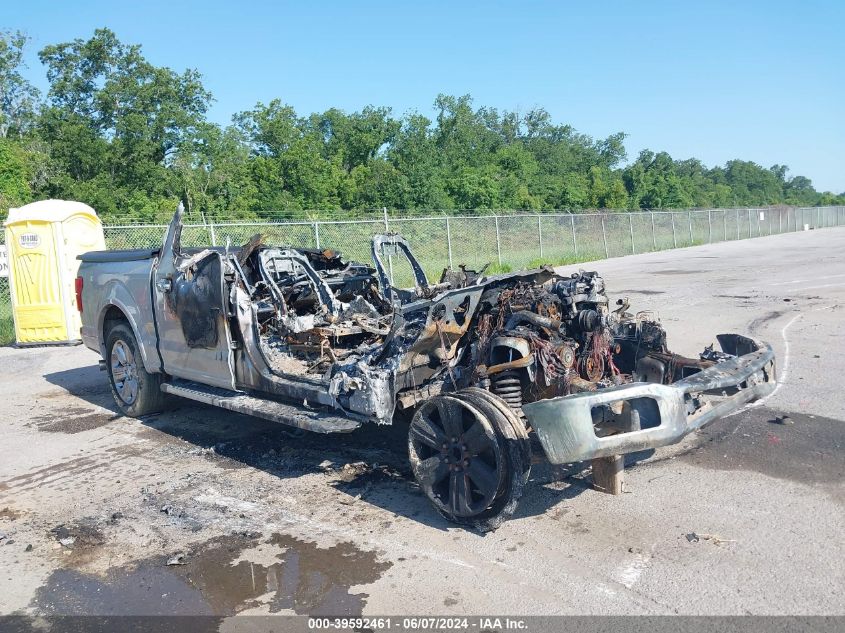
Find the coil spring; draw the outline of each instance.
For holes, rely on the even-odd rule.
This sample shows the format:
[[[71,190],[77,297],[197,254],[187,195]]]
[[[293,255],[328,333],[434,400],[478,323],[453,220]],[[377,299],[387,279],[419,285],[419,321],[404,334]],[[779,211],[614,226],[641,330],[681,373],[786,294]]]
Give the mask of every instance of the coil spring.
[[[504,400],[509,406],[523,418],[522,405],[522,384],[519,370],[512,369],[497,374],[491,378],[491,391]]]

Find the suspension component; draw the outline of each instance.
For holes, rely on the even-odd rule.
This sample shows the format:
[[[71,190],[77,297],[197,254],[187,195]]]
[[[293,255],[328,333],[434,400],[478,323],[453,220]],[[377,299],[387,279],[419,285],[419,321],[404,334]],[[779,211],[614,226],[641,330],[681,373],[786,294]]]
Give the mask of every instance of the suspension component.
[[[523,389],[520,370],[516,369],[512,369],[495,374],[490,377],[491,383],[491,391],[507,403],[509,407],[513,410],[521,417],[523,417],[522,408],[523,399],[522,394]]]

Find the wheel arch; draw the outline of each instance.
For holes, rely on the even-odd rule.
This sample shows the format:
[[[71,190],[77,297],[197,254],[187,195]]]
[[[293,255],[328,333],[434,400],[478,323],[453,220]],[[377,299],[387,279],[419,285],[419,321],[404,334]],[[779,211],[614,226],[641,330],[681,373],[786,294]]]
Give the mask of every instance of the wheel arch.
[[[97,327],[101,357],[107,359],[107,352],[106,348],[108,332],[116,323],[126,323],[132,331],[145,368],[150,373],[159,373],[161,369],[160,364],[156,356],[148,353],[148,348],[144,345],[136,321],[130,316],[131,312],[124,303],[117,298],[112,298],[109,302],[102,306],[98,319]]]
[[[524,338],[517,336],[498,336],[493,338],[490,344],[490,365],[496,365],[512,360],[528,358],[532,354],[530,343]],[[530,381],[535,380],[535,373],[533,363],[521,369],[526,372]],[[512,359],[507,357],[511,356],[510,352],[515,352]]]

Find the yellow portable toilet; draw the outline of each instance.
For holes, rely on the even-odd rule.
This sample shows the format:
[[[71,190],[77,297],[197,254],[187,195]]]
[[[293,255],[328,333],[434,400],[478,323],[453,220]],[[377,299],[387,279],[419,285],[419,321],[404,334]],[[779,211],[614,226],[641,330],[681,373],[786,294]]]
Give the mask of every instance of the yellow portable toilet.
[[[81,324],[75,296],[75,279],[78,269],[77,255],[88,251],[105,249],[102,225],[94,209],[83,203],[59,200],[43,200],[10,210],[5,225],[5,238],[9,268],[9,279],[17,345],[37,345],[79,342]]]

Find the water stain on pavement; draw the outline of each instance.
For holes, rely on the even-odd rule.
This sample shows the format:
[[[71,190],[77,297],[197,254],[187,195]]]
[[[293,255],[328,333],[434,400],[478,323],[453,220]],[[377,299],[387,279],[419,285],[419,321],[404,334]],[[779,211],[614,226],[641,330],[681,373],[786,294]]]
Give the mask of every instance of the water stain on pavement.
[[[38,614],[155,615],[192,614],[226,616],[251,608],[263,606],[272,613],[289,610],[299,614],[326,615],[359,615],[369,594],[350,592],[351,586],[374,583],[393,563],[377,561],[377,553],[360,550],[353,543],[343,542],[327,548],[285,534],[274,534],[268,539],[234,536],[215,539],[186,554],[179,565],[166,565],[171,556],[159,556],[143,560],[126,567],[113,567],[103,575],[88,574],[74,569],[60,569],[53,572],[35,594],[31,606]],[[248,561],[240,553],[257,546],[271,550],[277,562],[269,562],[264,555],[261,563]]]
[[[845,477],[845,421],[825,417],[789,412],[792,424],[780,424],[785,413],[762,407],[755,407],[735,416],[717,420],[699,432],[701,444],[677,459],[712,469],[754,471],[773,477],[822,488],[838,500],[845,499],[845,491],[841,483]]]
[[[5,507],[0,510],[0,520],[5,520],[14,521],[21,516],[21,512],[15,510],[9,507]]]
[[[31,422],[41,431],[55,433],[62,433],[73,434],[94,429],[104,426],[110,422],[122,416],[109,413],[96,413],[84,408],[72,407],[47,414],[33,417]]]
[[[624,290],[620,290],[614,294],[622,294],[620,295],[629,294],[655,295],[665,294],[665,291],[659,290],[647,289],[643,290],[628,289]]]

